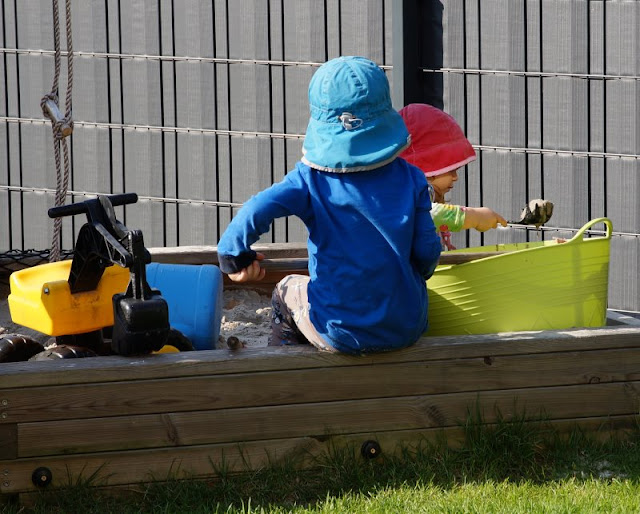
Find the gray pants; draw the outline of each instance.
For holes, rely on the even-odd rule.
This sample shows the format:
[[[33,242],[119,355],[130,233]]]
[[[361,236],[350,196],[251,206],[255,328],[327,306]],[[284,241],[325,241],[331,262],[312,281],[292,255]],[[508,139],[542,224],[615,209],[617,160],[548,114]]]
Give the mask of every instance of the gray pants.
[[[304,344],[311,344],[321,350],[331,352],[337,352],[337,350],[327,343],[317,331],[309,317],[311,307],[308,302],[307,289],[310,279],[307,275],[288,275],[275,286],[272,295],[272,307],[271,336],[269,340],[269,346],[274,346]]]

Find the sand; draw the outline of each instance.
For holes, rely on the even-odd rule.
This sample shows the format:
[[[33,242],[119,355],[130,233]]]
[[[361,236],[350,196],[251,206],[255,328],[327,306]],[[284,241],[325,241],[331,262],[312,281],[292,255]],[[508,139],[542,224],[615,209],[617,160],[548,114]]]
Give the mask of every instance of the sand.
[[[219,347],[227,347],[227,338],[234,336],[246,347],[258,347],[267,346],[270,332],[271,310],[270,296],[265,295],[252,290],[225,290],[223,310],[220,330]]]

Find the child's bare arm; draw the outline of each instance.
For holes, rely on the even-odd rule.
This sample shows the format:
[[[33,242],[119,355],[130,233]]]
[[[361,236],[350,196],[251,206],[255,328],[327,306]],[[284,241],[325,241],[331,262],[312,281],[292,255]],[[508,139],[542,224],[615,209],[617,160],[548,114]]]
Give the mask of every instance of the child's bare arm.
[[[239,282],[258,281],[263,279],[266,273],[266,270],[260,266],[259,261],[264,260],[264,254],[256,252],[256,259],[250,265],[236,273],[232,273],[228,274],[230,279],[235,282]]]
[[[500,215],[488,207],[465,207],[465,220],[463,225],[463,229],[468,229],[473,228],[481,232],[496,228],[500,223],[503,227],[507,226],[507,221]]]

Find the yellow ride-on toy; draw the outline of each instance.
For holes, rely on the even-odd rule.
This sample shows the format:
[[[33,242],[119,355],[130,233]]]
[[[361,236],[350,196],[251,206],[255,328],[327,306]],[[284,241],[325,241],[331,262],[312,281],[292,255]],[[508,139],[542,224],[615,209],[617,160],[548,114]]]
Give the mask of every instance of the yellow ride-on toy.
[[[122,355],[144,354],[160,350],[169,339],[170,329],[167,303],[158,290],[150,287],[146,278],[146,264],[152,260],[144,244],[141,230],[130,230],[115,218],[114,206],[136,203],[138,197],[134,192],[100,197],[79,203],[50,208],[48,212],[50,218],[86,214],[87,222],[82,226],[78,235],[72,261],[61,261],[33,267],[13,273],[10,279],[11,293],[8,300],[12,320],[16,323],[55,337],[57,347],[87,348],[99,355],[114,353]],[[188,340],[181,338],[183,349],[191,349]]]

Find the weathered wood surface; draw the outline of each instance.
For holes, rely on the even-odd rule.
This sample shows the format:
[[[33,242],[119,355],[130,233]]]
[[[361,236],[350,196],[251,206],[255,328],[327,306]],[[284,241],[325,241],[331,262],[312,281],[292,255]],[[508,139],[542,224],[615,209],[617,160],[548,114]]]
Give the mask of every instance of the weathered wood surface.
[[[488,391],[327,402],[216,410],[209,410],[137,416],[133,415],[105,418],[63,420],[54,422],[22,424],[18,427],[18,457],[42,456],[133,449],[155,448],[276,439],[280,437],[314,437],[387,431],[453,427],[465,421],[469,408],[478,402],[486,422],[496,422],[496,409],[506,418],[526,412],[531,416],[546,416],[550,419],[621,415],[631,415],[637,411],[640,388],[640,382],[621,383]],[[43,434],[56,434],[44,439]]]
[[[5,459],[13,459],[17,458],[18,449],[17,428],[17,423],[13,423],[0,426],[0,460]]]
[[[442,429],[398,430],[383,432],[328,436],[275,439],[257,442],[205,445],[190,447],[170,447],[155,449],[74,455],[60,455],[44,459],[39,457],[21,459],[13,461],[7,475],[3,492],[34,491],[30,478],[33,469],[44,464],[52,471],[56,486],[65,486],[69,476],[76,479],[97,474],[94,485],[106,487],[128,486],[145,481],[163,481],[179,478],[209,478],[218,474],[219,470],[224,468],[227,473],[240,472],[284,461],[296,463],[302,467],[310,465],[336,447],[350,448],[357,459],[360,446],[364,440],[373,439],[379,442],[385,453],[393,454],[401,448],[414,448],[443,436],[453,446],[464,439],[464,431],[457,426]],[[580,425],[584,430],[602,438],[615,434],[623,435],[636,427],[636,415],[621,416],[581,418]],[[550,420],[547,424],[560,434],[569,433],[575,428],[575,420],[571,419]]]
[[[7,404],[3,411],[7,415],[0,423],[26,422],[75,418],[101,418],[105,416],[225,409],[239,406],[250,407],[365,399],[521,388],[534,384],[539,387],[581,384],[595,384],[640,380],[640,353],[636,348],[553,353],[476,357],[444,360],[329,367],[293,369],[218,375],[213,372],[206,376],[179,376],[172,379],[135,380],[124,382],[85,383],[80,387],[73,385],[44,386],[32,388],[1,389],[0,394]],[[326,387],[327,384],[339,384],[339,387]]]
[[[268,293],[276,283],[289,274],[308,274],[308,256],[306,243],[270,243],[261,245],[257,244],[252,246],[255,251],[263,253],[266,258],[260,263],[267,273],[264,279],[258,282],[254,282],[255,288]],[[217,246],[185,246],[183,247],[162,247],[149,249],[154,262],[174,264],[218,264]],[[469,252],[443,253],[440,257],[439,264],[444,265],[450,265],[461,264],[475,260],[499,255],[506,252]],[[225,274],[224,282],[228,287],[234,284]]]
[[[621,432],[632,428],[640,400],[640,327],[609,328],[454,337],[423,338],[410,349],[362,357],[321,353],[309,347],[217,350],[127,358],[113,357],[3,364],[0,375],[0,467],[6,474],[0,484],[0,494],[35,490],[30,477],[35,468],[46,465],[54,474],[53,487],[66,485],[68,473],[75,479],[99,471],[97,485],[124,485],[179,476],[210,477],[223,465],[232,471],[244,471],[284,459],[299,459],[302,467],[337,445],[359,446],[367,439],[376,439],[389,454],[399,446],[412,446],[443,433],[454,442],[461,437],[460,424],[475,407],[481,410],[484,423],[494,422],[497,413],[547,419],[553,426],[568,430],[576,424],[589,431]]]
[[[181,246],[179,247],[165,247],[149,248],[153,261],[162,263],[191,264],[218,264],[218,255],[216,246]],[[257,244],[252,245],[252,249],[263,254],[268,258],[275,259],[307,258],[307,243],[279,243]]]
[[[554,331],[521,332],[481,335],[435,337],[425,337],[409,348],[383,354],[354,357],[346,355],[324,353],[307,346],[291,348],[247,348],[240,350],[216,350],[131,357],[108,356],[96,359],[3,363],[0,374],[0,391],[28,387],[147,379],[154,378],[192,377],[196,376],[313,368],[368,365],[453,359],[562,352],[571,351],[578,352],[605,349],[640,348],[640,327],[619,326],[590,329],[578,329]]]
[[[301,271],[307,269],[308,256],[306,243],[272,243],[261,245],[252,245],[252,249],[265,255],[263,265],[266,269],[275,270]],[[218,264],[217,246],[184,246],[182,247],[162,247],[149,249],[154,262],[180,264]],[[439,264],[444,265],[460,264],[483,258],[496,256],[506,253],[502,251],[470,252],[443,253],[440,257]]]

